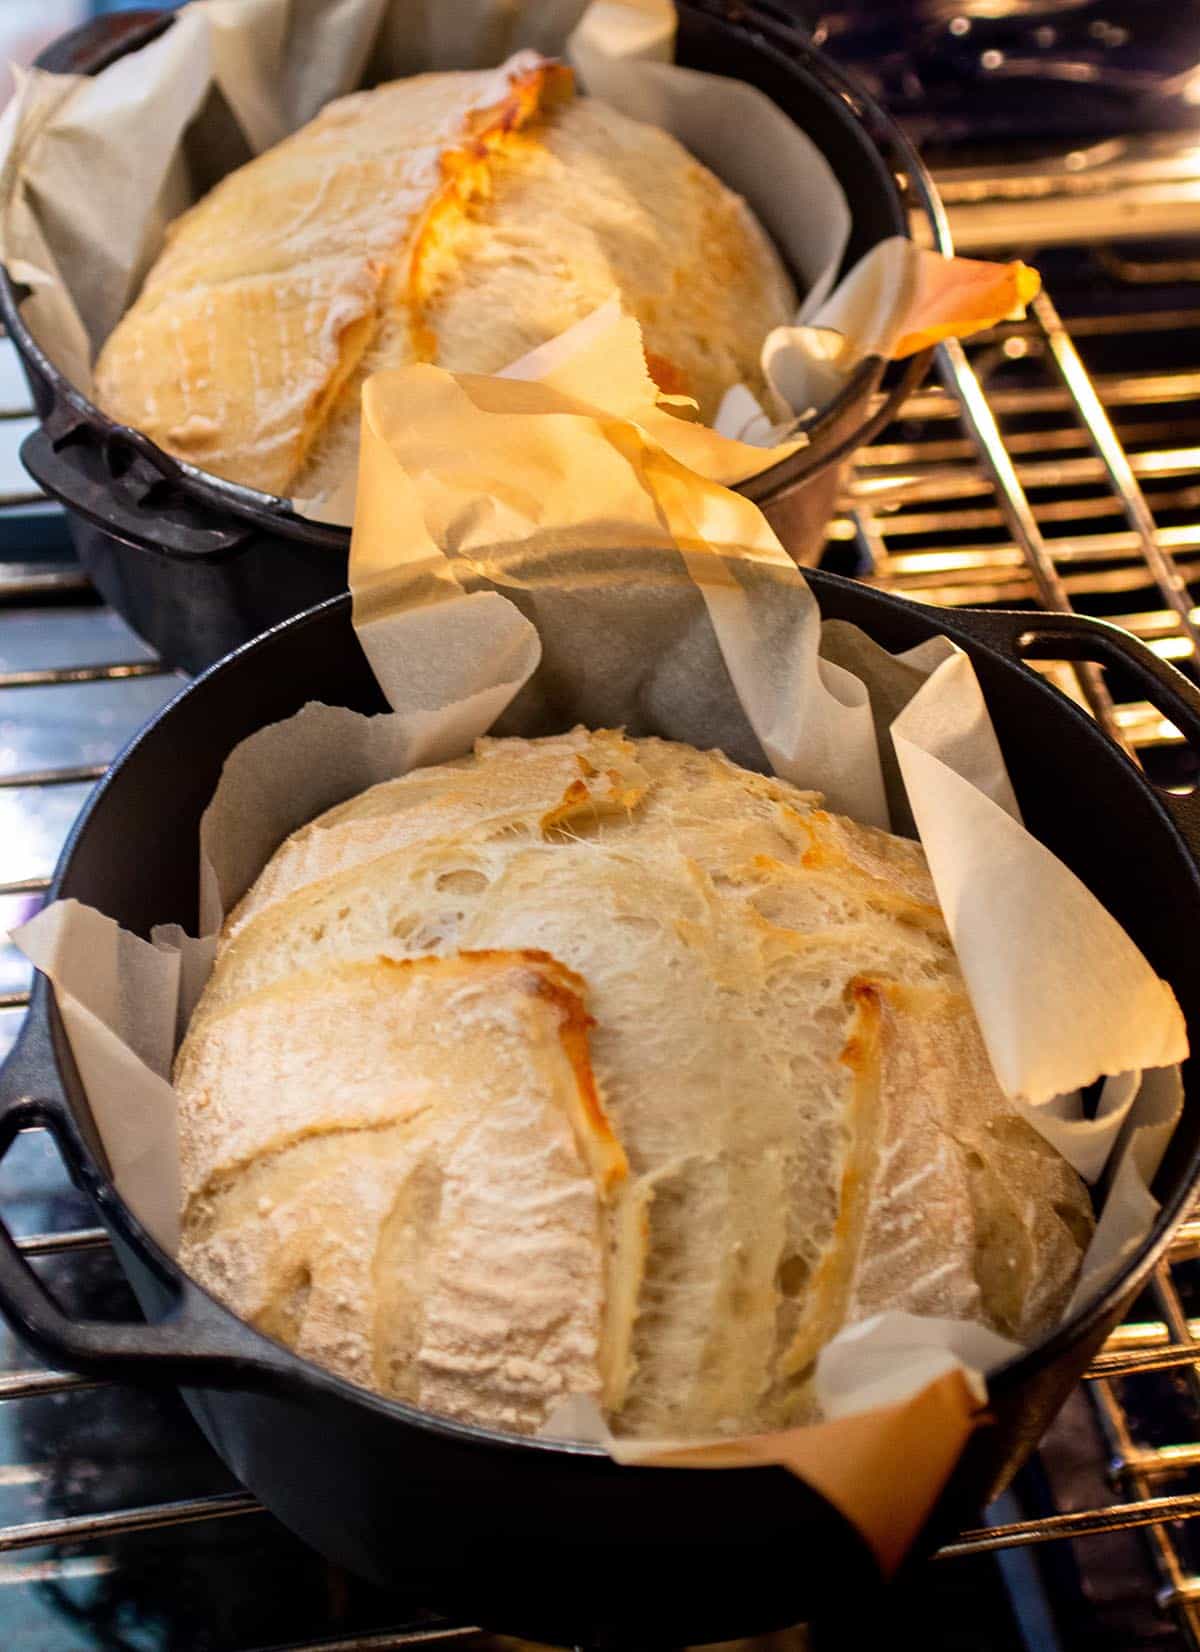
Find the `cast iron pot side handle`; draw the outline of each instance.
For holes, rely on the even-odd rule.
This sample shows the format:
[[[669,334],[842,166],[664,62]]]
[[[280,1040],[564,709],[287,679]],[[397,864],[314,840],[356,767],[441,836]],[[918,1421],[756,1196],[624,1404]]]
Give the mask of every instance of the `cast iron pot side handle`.
[[[1118,626],[1089,616],[976,610],[962,614],[973,634],[1021,660],[1090,662],[1123,670],[1135,679],[1153,708],[1178,728],[1193,753],[1200,761],[1200,691],[1183,673],[1163,660]],[[1200,865],[1200,787],[1188,793],[1178,794],[1156,788],[1196,862]]]
[[[51,72],[94,75],[117,59],[148,44],[164,32],[174,22],[174,13],[161,7],[103,13],[55,39],[35,58],[35,67]]]
[[[119,432],[106,438],[89,426],[84,415],[62,405],[22,444],[21,459],[41,490],[104,530],[141,549],[160,552],[181,560],[223,559],[243,547],[254,531],[243,524],[233,529],[189,501],[152,445],[136,432]],[[149,44],[173,25],[175,13],[160,7],[100,15],[51,43],[36,60],[36,67],[54,72],[93,75],[120,58]],[[120,442],[120,463],[114,466],[115,442]]]
[[[231,528],[190,502],[150,451],[151,445],[135,431],[123,431],[107,443],[107,457],[101,449],[101,439],[81,422],[57,436],[51,419],[24,439],[19,456],[33,479],[44,492],[105,531],[137,547],[183,561],[221,560],[234,554],[250,540],[256,530],[244,524]],[[114,441],[120,443],[120,462],[114,465]]]
[[[163,1271],[161,1275],[178,1294],[176,1304],[166,1317],[155,1323],[113,1323],[72,1318],[60,1308],[0,1218],[0,1309],[16,1331],[58,1367],[115,1381],[260,1390],[312,1384],[295,1362],[185,1280],[181,1287]],[[30,1011],[14,1051],[0,1069],[0,1161],[22,1129],[44,1127],[49,1131],[76,1185],[89,1157],[61,1093],[49,1037],[47,983],[39,977]]]

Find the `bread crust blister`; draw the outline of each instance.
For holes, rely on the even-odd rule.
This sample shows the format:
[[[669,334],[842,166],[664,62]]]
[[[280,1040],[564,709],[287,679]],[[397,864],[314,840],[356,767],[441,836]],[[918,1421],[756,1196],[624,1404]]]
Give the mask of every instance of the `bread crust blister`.
[[[919,846],[827,813],[819,797],[686,746],[582,729],[544,740],[482,740],[471,757],[389,781],[332,810],[287,840],[229,920],[176,1068],[184,1158],[183,1264],[247,1318],[345,1376],[435,1410],[528,1432],[569,1392],[596,1395],[618,1433],[680,1437],[778,1427],[812,1417],[811,1370],[817,1350],[841,1328],[886,1306],[977,1321],[1025,1342],[1043,1335],[1065,1307],[1093,1221],[1080,1179],[1007,1102],[994,1080]],[[495,1281],[540,1282],[504,1305]],[[455,1175],[472,1222],[444,1200]],[[464,1160],[455,1142],[486,1138],[493,1146]],[[470,1251],[485,1239],[492,1273]]]

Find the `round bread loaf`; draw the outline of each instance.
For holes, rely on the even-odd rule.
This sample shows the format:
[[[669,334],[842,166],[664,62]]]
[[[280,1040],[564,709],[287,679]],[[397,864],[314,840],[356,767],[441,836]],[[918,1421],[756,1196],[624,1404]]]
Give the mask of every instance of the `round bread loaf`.
[[[1066,1305],[1092,1225],[1090,1199],[1075,1172],[1005,1101],[989,1065],[919,846],[823,811],[820,797],[680,744],[579,729],[557,738],[481,740],[472,756],[375,786],[285,841],[225,927],[215,967],[177,1061],[184,1193],[182,1264],[241,1315],[344,1377],[433,1410],[515,1431],[535,1430],[564,1395],[596,1394],[618,1432],[661,1437],[774,1427],[808,1417],[814,1355],[841,1327],[887,1307],[975,1321],[1025,1342],[1044,1334]]]
[[[96,399],[113,418],[147,433],[170,453],[239,483],[308,501],[331,496],[356,464],[361,384],[375,370],[426,361],[464,372],[494,373],[618,294],[643,327],[649,368],[664,390],[693,397],[710,421],[726,388],[741,381],[763,393],[759,353],[769,330],[792,319],[796,295],[771,244],[746,206],[669,135],[592,100],[573,98],[570,71],[526,51],[496,71],[427,74],[340,99],[292,136],[230,175],[173,225],[139,296],[104,346],[95,370]]]

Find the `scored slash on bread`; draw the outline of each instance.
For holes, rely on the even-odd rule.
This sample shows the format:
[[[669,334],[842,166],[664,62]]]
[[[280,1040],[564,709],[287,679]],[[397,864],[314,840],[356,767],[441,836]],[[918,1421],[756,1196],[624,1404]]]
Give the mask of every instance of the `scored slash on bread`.
[[[743,202],[669,136],[592,99],[576,99],[569,69],[526,50],[495,70],[421,75],[336,100],[301,130],[228,176],[169,228],[165,249],[100,354],[95,373],[97,401],[114,419],[143,431],[174,456],[244,485],[308,501],[328,500],[355,474],[362,384],[375,371],[428,361],[456,372],[495,373],[619,295],[643,327],[650,367],[663,389],[695,398],[710,422],[727,387],[743,381],[762,396],[761,348],[767,333],[794,315],[795,290],[770,242]]]
[[[485,153],[532,115],[553,73],[535,54],[524,54],[505,71],[429,75],[337,100],[305,127],[229,176],[167,230],[167,243],[134,305],[108,340],[96,365],[96,388],[102,406],[179,456],[265,492],[284,493],[293,485],[335,401],[361,362],[387,308],[403,297],[423,221],[434,235],[456,205],[464,205],[472,176],[479,187]],[[476,170],[450,163],[466,143]]]
[[[181,1257],[244,1316],[341,1374],[443,1412],[511,1428],[531,1426],[554,1394],[596,1388],[603,1298],[602,1205],[625,1175],[626,1162],[597,1094],[587,1050],[588,1019],[579,978],[542,953],[490,951],[447,957],[343,963],[281,982],[237,1002],[184,1044],[177,1067],[188,1197]]]
[[[998,1093],[978,1024],[962,988],[892,980],[867,980],[854,983],[865,1032],[855,1052],[859,1083],[867,1096],[860,1159],[865,1198],[845,1313],[854,1322],[901,1300],[912,1313],[956,1319],[985,1319],[1002,1335],[1025,1342],[1052,1323],[1074,1287],[1079,1257],[1091,1236],[1092,1215],[1077,1174],[1050,1144],[1008,1108],[978,1104]]]
[[[1084,1184],[1005,1099],[992,1073],[919,845],[827,813],[818,796],[677,743],[580,730],[541,740],[482,740],[473,756],[386,782],[335,808],[288,839],[228,923],[181,1058],[182,1130],[255,1177],[304,1090],[312,1130],[341,1125],[358,1091],[330,1088],[318,1054],[340,1037],[378,1048],[366,1005],[329,1020],[318,984],[355,965],[379,972],[381,957],[405,960],[534,959],[559,1058],[574,1062],[569,1108],[594,1191],[603,1304],[587,1367],[541,1368],[541,1402],[527,1389],[520,1427],[536,1428],[563,1392],[598,1393],[617,1432],[656,1438],[767,1429],[808,1419],[814,1356],[839,1329],[887,1306],[975,1321],[1024,1342],[1044,1333],[1068,1300],[1093,1220]],[[186,1264],[221,1296],[229,1291],[228,1213],[205,1190],[213,1165],[184,1156]],[[270,1095],[234,1077],[196,1087],[197,1061],[252,1012],[276,1077]],[[300,983],[325,1034],[291,1030],[273,1006]],[[405,1300],[419,1324],[419,1258],[410,1250],[370,1266],[418,1278]],[[403,1053],[409,1083],[442,1058],[414,1037]],[[284,1339],[311,1352],[310,1309],[295,1311]],[[313,1055],[309,1075],[282,1072],[295,1039]],[[471,1375],[464,1365],[461,1390],[439,1402],[471,1415]],[[196,1103],[203,1093],[229,1114],[215,1130]],[[496,1418],[487,1378],[475,1414]],[[451,1018],[437,1036],[460,1036]]]

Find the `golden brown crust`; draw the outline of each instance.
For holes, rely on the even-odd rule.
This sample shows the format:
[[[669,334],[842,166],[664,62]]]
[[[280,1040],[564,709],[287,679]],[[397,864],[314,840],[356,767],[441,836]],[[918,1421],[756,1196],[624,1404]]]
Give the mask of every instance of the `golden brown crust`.
[[[289,1062],[296,1038],[335,1045],[340,1033],[317,1026],[329,1006],[306,1007],[302,1034],[281,1016],[292,985],[390,957],[396,978],[423,978],[436,958],[448,973],[502,970],[509,1001],[538,1003],[537,1063],[563,1075],[559,1103],[595,1192],[605,1306],[587,1370],[619,1431],[649,1437],[769,1428],[806,1419],[814,1356],[840,1328],[887,1306],[972,1320],[1027,1341],[1042,1334],[1067,1301],[1092,1220],[1086,1192],[1074,1173],[1007,1103],[993,1077],[919,846],[829,815],[817,796],[682,745],[581,729],[543,740],[482,740],[473,757],[390,781],[330,811],[284,844],[229,924],[187,1044],[221,1038],[239,1013],[263,1017],[269,1061]],[[271,1112],[251,1141],[232,1079],[218,1150],[258,1187],[291,1102]],[[378,1093],[368,1085],[366,1110],[338,1049],[340,1084],[315,1096],[313,1120],[379,1125]],[[421,1252],[393,1226],[379,1271],[421,1278]],[[422,1289],[413,1286],[386,1334],[420,1340]],[[405,1068],[415,1080],[442,1047],[414,1035]],[[184,1157],[189,1186],[203,1186],[203,1167]],[[234,1072],[253,1050],[225,1050]],[[451,1399],[470,1410],[469,1377]]]
[[[273,493],[289,493],[330,413],[352,387],[385,312],[406,313],[407,300],[421,297],[421,267],[437,235],[485,184],[489,157],[548,100],[564,95],[564,68],[524,53],[512,73],[429,75],[338,100],[307,126],[228,177],[170,228],[165,249],[139,296],[104,346],[96,365],[96,398],[111,416],[145,432],[169,452],[238,482]]]
[[[600,1100],[590,1061],[580,978],[537,949],[488,949],[441,956],[338,963],[252,994],[192,1030],[176,1064],[186,1200],[181,1259],[193,1274],[263,1329],[345,1376],[436,1409],[512,1428],[535,1428],[564,1393],[598,1393],[603,1269],[600,1210],[625,1175],[625,1159]]]
[[[406,266],[403,298],[409,308],[416,360],[431,362],[437,359],[437,337],[424,320],[424,309],[431,296],[436,277],[430,271],[439,240],[445,237],[455,219],[463,217],[473,201],[487,193],[489,163],[506,139],[536,117],[570,98],[575,83],[572,71],[562,63],[544,62],[512,77],[507,95],[498,103],[467,118],[460,143],[446,150],[439,159],[439,184],[414,233]]]
[[[642,323],[653,370],[664,388],[696,397],[710,419],[725,388],[740,380],[758,384],[761,341],[795,309],[792,287],[767,238],[742,203],[668,136],[587,99],[573,100],[570,70],[526,51],[495,71],[424,75],[337,100],[308,125],[227,178],[174,224],[141,293],[101,350],[94,378],[99,405],[177,456],[242,484],[309,501],[328,500],[355,474],[362,384],[375,371],[425,360],[464,372],[493,373],[619,294]]]

